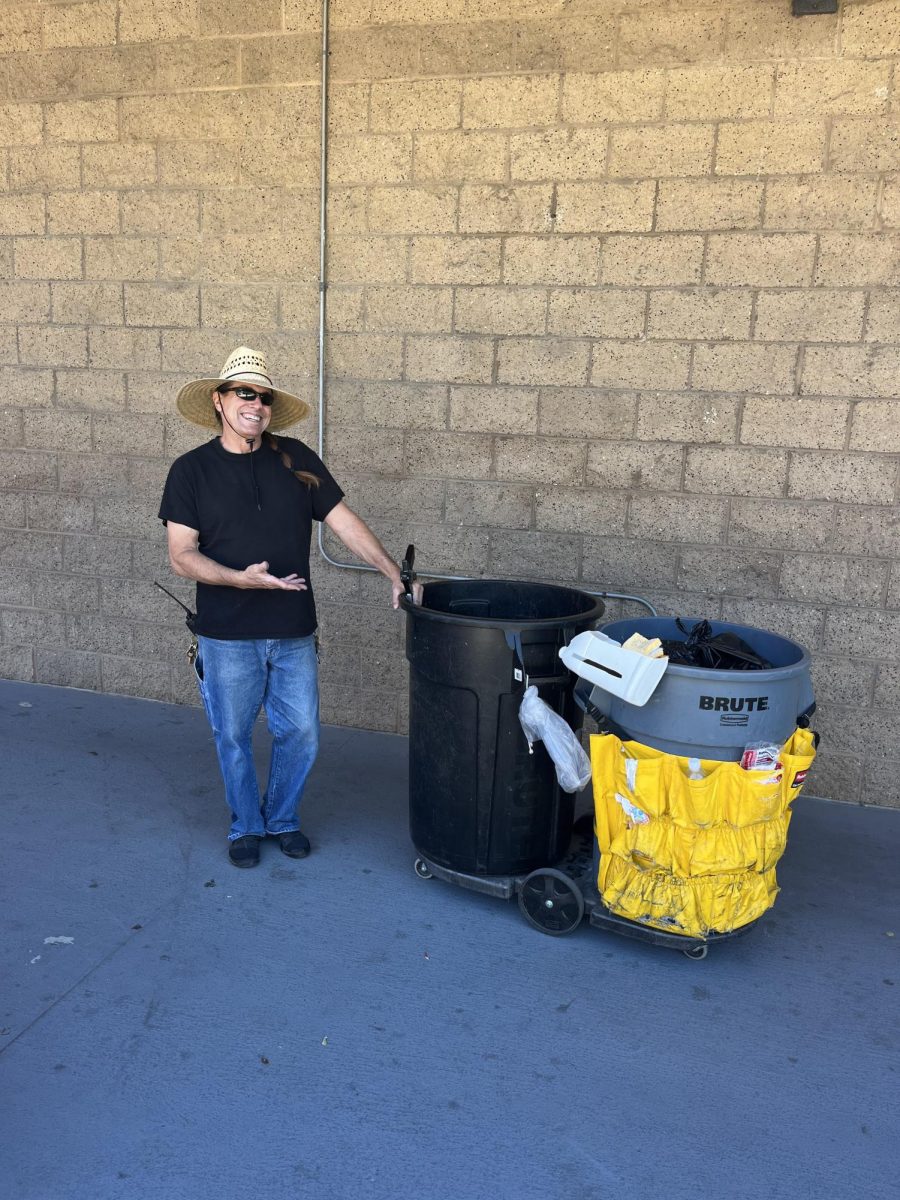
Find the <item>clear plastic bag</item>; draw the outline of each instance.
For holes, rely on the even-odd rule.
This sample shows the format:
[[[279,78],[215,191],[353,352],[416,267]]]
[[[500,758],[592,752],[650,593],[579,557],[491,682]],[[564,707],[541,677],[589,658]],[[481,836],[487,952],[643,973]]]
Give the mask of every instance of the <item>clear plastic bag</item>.
[[[539,696],[536,686],[532,685],[526,689],[519,711],[519,719],[531,750],[535,741],[543,741],[546,749],[555,765],[559,786],[568,793],[579,792],[591,779],[591,763],[574,732],[564,719],[552,710]]]

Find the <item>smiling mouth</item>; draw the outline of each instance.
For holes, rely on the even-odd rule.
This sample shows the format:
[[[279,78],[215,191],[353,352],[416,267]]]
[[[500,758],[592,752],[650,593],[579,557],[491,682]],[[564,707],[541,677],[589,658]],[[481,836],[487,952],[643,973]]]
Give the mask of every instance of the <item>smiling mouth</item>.
[[[242,413],[241,415],[243,419],[257,423],[261,422],[261,416],[258,414],[246,413]]]

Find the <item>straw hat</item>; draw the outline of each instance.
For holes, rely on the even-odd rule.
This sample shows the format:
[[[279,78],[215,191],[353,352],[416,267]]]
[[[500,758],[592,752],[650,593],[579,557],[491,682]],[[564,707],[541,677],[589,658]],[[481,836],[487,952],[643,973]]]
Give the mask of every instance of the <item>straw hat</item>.
[[[207,378],[194,381],[182,387],[177,396],[176,402],[179,412],[192,423],[214,429],[219,427],[211,394],[226,382],[244,382],[271,390],[274,397],[269,425],[270,429],[281,429],[293,424],[308,415],[311,406],[298,397],[274,387],[264,355],[242,345],[230,354],[217,378]]]

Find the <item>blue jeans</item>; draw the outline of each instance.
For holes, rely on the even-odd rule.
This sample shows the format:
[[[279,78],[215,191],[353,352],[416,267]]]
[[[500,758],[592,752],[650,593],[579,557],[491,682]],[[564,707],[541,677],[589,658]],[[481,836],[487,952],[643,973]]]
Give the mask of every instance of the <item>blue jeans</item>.
[[[199,636],[199,651],[195,664],[201,696],[212,730],[233,820],[228,839],[249,835],[279,834],[299,829],[298,809],[308,774],[316,758],[319,736],[317,660],[314,634],[305,638],[220,640]],[[261,799],[252,750],[252,730],[261,708],[265,709],[269,730],[273,739],[267,788]]]

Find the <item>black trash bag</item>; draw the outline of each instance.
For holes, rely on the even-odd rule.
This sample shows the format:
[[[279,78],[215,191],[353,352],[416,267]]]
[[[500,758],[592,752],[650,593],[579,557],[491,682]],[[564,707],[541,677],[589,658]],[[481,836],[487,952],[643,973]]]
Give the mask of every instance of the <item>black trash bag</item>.
[[[728,631],[713,635],[710,622],[706,619],[697,622],[690,631],[678,617],[675,624],[685,636],[685,640],[663,639],[662,646],[671,663],[708,669],[727,670],[755,670],[770,669],[775,665],[758,655],[740,636]]]

